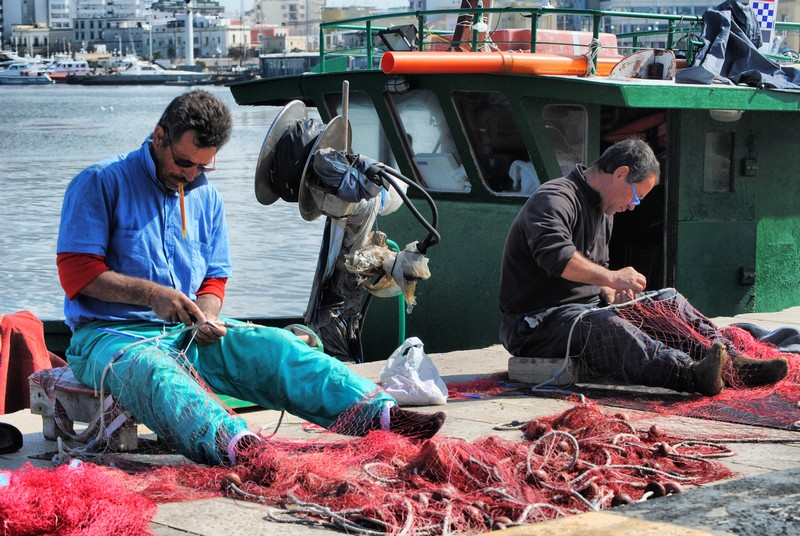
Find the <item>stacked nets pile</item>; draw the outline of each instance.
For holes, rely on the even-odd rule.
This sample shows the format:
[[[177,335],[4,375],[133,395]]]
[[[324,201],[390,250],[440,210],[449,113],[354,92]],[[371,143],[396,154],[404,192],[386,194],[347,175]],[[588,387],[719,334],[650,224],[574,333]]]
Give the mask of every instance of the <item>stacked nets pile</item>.
[[[131,485],[137,480],[120,471],[74,460],[70,463],[53,469],[37,469],[27,464],[17,472],[0,472],[0,522],[0,534],[7,536],[54,534],[65,536],[99,536],[116,535],[120,536],[148,534],[148,523],[156,513],[157,506],[153,500],[132,490]]]
[[[267,438],[243,454],[245,462],[232,468],[186,465],[135,470],[129,477],[118,470],[85,463],[81,472],[68,475],[99,475],[106,479],[118,472],[117,481],[124,478],[126,493],[136,493],[138,502],[121,495],[123,504],[108,505],[117,521],[151,515],[150,503],[204,498],[218,494],[269,505],[267,517],[273,521],[331,526],[354,534],[431,534],[476,533],[600,509],[680,491],[682,486],[702,484],[731,476],[731,472],[714,459],[733,453],[716,443],[678,440],[667,436],[655,427],[638,431],[624,415],[606,416],[591,402],[582,402],[562,414],[519,424],[525,436],[513,440],[490,436],[471,441],[443,436],[417,443],[388,432],[375,431],[362,438],[348,439],[326,432],[312,441]],[[19,516],[54,519],[56,504],[39,500],[34,511],[20,509],[33,498],[17,494],[32,478],[64,500],[71,500],[73,512],[104,507],[97,498],[109,496],[109,486],[102,482],[85,483],[78,495],[65,489],[76,489],[73,478],[66,479],[64,470],[29,469],[15,475],[11,484],[0,488],[0,526],[21,527]],[[103,524],[105,534],[125,534],[123,530]],[[112,463],[111,454],[95,462]],[[4,534],[29,534],[12,530]]]

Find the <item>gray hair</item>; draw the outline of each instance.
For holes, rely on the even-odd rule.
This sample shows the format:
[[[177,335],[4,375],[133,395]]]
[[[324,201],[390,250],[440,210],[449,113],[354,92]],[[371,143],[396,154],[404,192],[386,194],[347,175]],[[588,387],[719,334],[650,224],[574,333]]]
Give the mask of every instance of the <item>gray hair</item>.
[[[655,174],[657,184],[660,177],[660,165],[654,153],[648,144],[643,141],[634,139],[627,139],[616,143],[607,149],[593,165],[605,173],[612,173],[621,166],[626,166],[630,169],[627,179],[634,184],[640,182]]]

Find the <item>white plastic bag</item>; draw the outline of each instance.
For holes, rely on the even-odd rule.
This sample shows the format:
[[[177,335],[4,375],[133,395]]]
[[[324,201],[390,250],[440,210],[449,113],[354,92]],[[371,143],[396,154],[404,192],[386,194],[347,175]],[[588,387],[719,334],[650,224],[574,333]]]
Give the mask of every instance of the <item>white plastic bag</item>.
[[[410,337],[391,354],[381,372],[381,383],[384,389],[401,405],[446,405],[448,390],[431,358],[424,351],[422,341],[416,337]]]

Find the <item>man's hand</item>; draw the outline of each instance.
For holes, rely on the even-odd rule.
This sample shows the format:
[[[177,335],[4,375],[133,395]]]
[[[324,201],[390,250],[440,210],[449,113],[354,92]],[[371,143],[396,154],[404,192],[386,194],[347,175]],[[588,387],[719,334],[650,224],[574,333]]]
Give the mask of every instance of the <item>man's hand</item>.
[[[205,346],[213,344],[220,340],[227,332],[227,328],[215,317],[213,318],[207,317],[207,322],[197,329],[195,336],[195,340],[201,345]]]
[[[631,301],[636,298],[636,294],[630,290],[624,290],[616,291],[615,289],[608,287],[600,287],[600,294],[602,299],[608,304],[622,304]]]
[[[561,277],[570,281],[599,286],[601,290],[601,297],[609,303],[623,303],[632,299],[646,288],[646,277],[631,267],[626,267],[619,270],[610,270],[585,258],[579,252],[575,252],[563,270]]]
[[[203,309],[196,304],[187,296],[178,290],[143,279],[124,275],[111,270],[107,270],[99,275],[81,290],[80,294],[108,302],[134,304],[150,307],[158,317],[167,322],[180,322],[189,325],[195,322],[206,323],[206,317]]]
[[[98,276],[81,290],[81,294],[105,301],[149,306],[157,316],[167,322],[182,323],[188,326],[195,324],[200,326],[197,330],[196,339],[199,344],[207,345],[216,342],[227,333],[227,329],[217,319],[222,306],[222,300],[213,294],[198,295],[196,303],[183,293],[175,289],[157,284],[144,279],[127,276],[108,270]]]
[[[189,325],[196,323],[204,324],[208,321],[200,307],[187,296],[178,290],[162,286],[157,286],[152,289],[148,300],[148,304],[159,318],[168,322],[179,322]]]
[[[626,292],[632,299],[637,294],[646,288],[646,277],[638,272],[633,267],[627,267],[611,272],[612,282],[608,286],[615,290],[618,295],[621,291]]]
[[[219,341],[227,332],[225,326],[219,321],[218,316],[222,306],[221,300],[216,296],[212,294],[203,294],[197,297],[197,305],[203,312],[206,320],[195,333],[195,340],[201,345],[205,346],[213,344]]]

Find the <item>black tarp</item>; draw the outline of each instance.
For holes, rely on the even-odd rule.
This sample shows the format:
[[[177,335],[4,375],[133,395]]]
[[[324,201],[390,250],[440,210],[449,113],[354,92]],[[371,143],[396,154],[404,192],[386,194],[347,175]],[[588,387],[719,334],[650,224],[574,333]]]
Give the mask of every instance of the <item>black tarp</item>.
[[[706,11],[703,16],[704,25],[702,38],[703,44],[692,67],[679,70],[676,74],[676,82],[701,84],[722,83],[789,90],[800,90],[800,73],[792,68],[785,68],[761,54],[748,35],[756,39],[755,29],[749,13],[743,10],[751,8],[734,1],[728,1]]]

